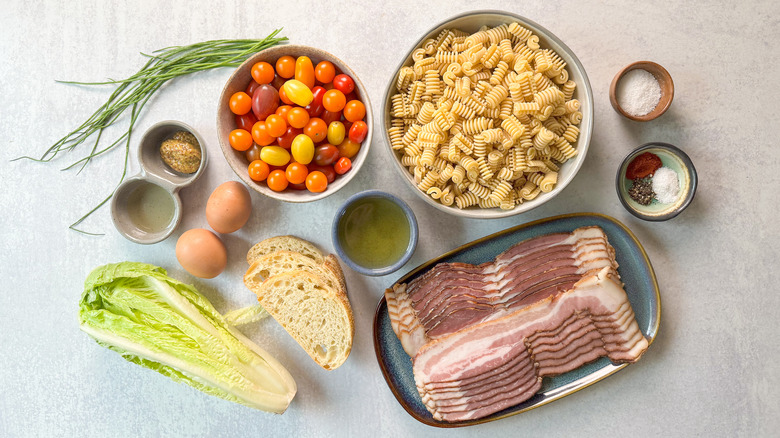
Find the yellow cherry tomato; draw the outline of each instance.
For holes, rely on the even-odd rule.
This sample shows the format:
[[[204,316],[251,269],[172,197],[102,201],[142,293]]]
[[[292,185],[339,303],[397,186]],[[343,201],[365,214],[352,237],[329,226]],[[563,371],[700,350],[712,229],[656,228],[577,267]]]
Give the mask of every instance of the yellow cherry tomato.
[[[285,94],[289,100],[302,107],[305,107],[313,101],[314,97],[311,89],[302,82],[295,79],[290,79],[284,83],[283,88]]]
[[[338,121],[333,121],[328,126],[327,133],[327,137],[328,143],[333,145],[337,145],[341,144],[345,137],[346,131],[345,126],[342,122]]]
[[[293,140],[291,147],[292,155],[296,162],[303,164],[309,164],[312,160],[314,156],[314,144],[311,138],[304,134],[298,134]]]
[[[290,159],[290,153],[286,150],[278,146],[266,146],[261,149],[260,155],[261,160],[272,166],[284,166],[289,163]]]

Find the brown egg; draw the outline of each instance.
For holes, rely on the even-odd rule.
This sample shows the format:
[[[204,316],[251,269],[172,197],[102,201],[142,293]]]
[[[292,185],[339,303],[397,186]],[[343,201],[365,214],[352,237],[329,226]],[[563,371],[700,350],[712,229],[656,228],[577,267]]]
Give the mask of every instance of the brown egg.
[[[182,234],[177,242],[175,252],[180,265],[192,275],[201,278],[213,278],[220,274],[225,268],[227,263],[227,254],[226,249],[222,241],[211,231],[204,229],[191,229]]]
[[[241,228],[249,219],[251,212],[251,198],[248,190],[242,183],[234,181],[229,181],[218,186],[212,193],[207,201],[206,210],[206,218],[210,226],[216,231],[220,233],[231,233]]]

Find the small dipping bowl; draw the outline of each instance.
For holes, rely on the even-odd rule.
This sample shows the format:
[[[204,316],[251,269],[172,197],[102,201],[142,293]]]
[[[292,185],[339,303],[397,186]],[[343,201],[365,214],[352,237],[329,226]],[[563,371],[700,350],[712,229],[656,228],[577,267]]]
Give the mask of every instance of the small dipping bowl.
[[[207,155],[203,138],[191,127],[179,121],[163,121],[154,125],[145,132],[138,147],[138,156],[141,172],[123,182],[117,189],[111,201],[112,220],[119,233],[132,242],[143,244],[151,244],[159,242],[169,237],[181,222],[183,210],[178,190],[191,184],[202,174],[207,163]],[[160,147],[163,141],[172,138],[177,131],[184,131],[193,135],[199,144],[201,156],[200,164],[196,172],[189,174],[178,172],[166,164],[161,158]]]
[[[354,194],[337,210],[332,227],[332,242],[339,257],[353,270],[366,276],[381,276],[389,274],[401,268],[411,257],[415,250],[418,238],[418,226],[414,213],[406,203],[394,195],[378,190],[369,190]]]
[[[674,86],[672,78],[668,71],[663,67],[656,63],[648,61],[639,61],[628,65],[618,72],[611,82],[609,96],[612,107],[619,113],[625,117],[631,120],[642,122],[650,121],[664,114],[671,105],[674,95]],[[659,101],[655,108],[647,114],[640,116],[636,116],[627,112],[620,106],[617,96],[617,86],[621,79],[629,72],[638,69],[642,69],[652,74],[660,86],[661,92],[661,96]]]
[[[649,221],[664,221],[675,217],[679,214],[691,203],[694,198],[698,180],[695,168],[689,157],[680,149],[670,144],[657,142],[644,144],[627,155],[618,169],[616,180],[616,188],[619,199],[625,209],[638,218]],[[630,197],[629,191],[633,184],[632,180],[625,177],[628,166],[636,157],[645,152],[653,153],[661,159],[662,165],[674,171],[678,175],[679,193],[675,202],[664,204],[653,199],[649,205],[641,205]]]

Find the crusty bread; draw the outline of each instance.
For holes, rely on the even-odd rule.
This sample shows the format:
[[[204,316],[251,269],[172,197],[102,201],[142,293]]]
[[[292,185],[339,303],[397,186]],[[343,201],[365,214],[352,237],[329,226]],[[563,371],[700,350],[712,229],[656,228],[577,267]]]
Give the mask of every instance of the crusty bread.
[[[275,251],[255,258],[244,278],[245,283],[252,291],[268,278],[286,272],[294,270],[304,270],[321,277],[328,287],[346,294],[343,275],[337,261],[333,255],[329,255],[320,263],[298,252],[286,251]]]
[[[272,253],[276,251],[283,251],[296,252],[313,260],[318,263],[322,263],[324,257],[321,251],[311,243],[297,237],[288,235],[289,236],[279,236],[266,239],[254,245],[247,253],[247,262],[251,265],[261,256]]]
[[[256,294],[261,305],[271,314],[320,366],[328,370],[334,369],[344,363],[350,353],[354,334],[354,320],[347,296],[343,291],[330,287],[325,280],[308,269],[304,270],[293,269],[289,271],[274,274],[258,285],[252,277],[246,284]]]

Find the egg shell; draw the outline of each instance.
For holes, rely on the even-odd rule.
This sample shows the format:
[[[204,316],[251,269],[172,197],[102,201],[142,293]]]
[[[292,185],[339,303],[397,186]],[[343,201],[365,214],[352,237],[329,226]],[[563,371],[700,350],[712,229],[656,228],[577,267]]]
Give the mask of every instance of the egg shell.
[[[182,234],[179,238],[177,242],[175,251],[177,259],[182,267],[191,274],[196,277],[208,279],[218,276],[225,268],[227,264],[227,251],[222,241],[214,233],[209,230],[198,228],[189,230]]]
[[[236,231],[245,225],[251,214],[251,197],[247,188],[242,183],[234,181],[230,181],[222,184],[215,189],[210,196],[207,202],[206,209],[206,217],[207,221],[213,230],[224,234]]]

